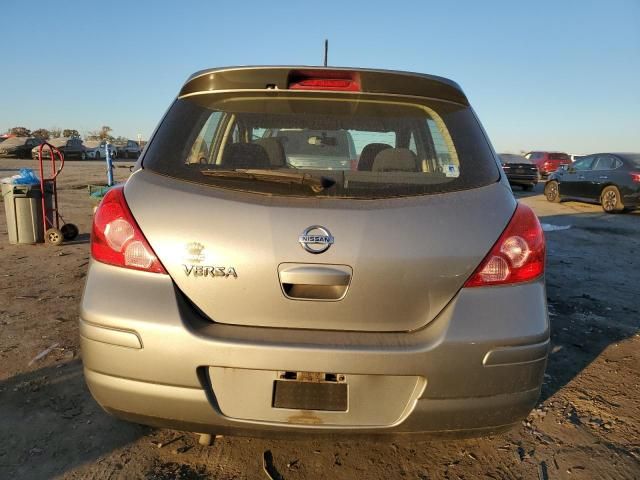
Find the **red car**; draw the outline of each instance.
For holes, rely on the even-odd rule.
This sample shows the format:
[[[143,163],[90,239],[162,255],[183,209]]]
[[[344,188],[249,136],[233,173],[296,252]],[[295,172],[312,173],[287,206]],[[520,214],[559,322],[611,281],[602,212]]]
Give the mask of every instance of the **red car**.
[[[571,158],[568,154],[559,152],[548,152],[534,151],[526,154],[525,158],[529,159],[533,164],[537,166],[538,170],[542,176],[547,176],[558,169],[562,165],[571,165]]]

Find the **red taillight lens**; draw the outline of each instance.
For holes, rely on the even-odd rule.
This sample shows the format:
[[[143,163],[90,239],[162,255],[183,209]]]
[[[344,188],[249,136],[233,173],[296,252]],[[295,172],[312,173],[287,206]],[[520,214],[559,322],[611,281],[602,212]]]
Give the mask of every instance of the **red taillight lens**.
[[[291,83],[289,86],[290,89],[303,90],[320,90],[343,91],[347,91],[360,92],[360,85],[355,81],[350,79],[310,78]]]
[[[529,207],[523,204],[518,204],[515,212],[508,225],[489,253],[467,281],[463,287],[474,287],[520,283],[530,281],[539,277],[544,273],[545,253],[545,244],[544,235],[537,217]]]
[[[145,238],[128,208],[124,196],[123,187],[119,186],[109,190],[100,204],[94,216],[91,239],[91,253],[93,258],[100,262],[121,267],[166,274],[165,270]]]
[[[631,172],[630,174],[634,183],[640,183],[640,172]]]

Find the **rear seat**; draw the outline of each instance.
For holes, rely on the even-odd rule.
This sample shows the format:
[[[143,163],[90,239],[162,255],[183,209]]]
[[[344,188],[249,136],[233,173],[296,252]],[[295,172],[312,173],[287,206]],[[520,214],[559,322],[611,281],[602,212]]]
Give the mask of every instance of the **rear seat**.
[[[377,172],[418,172],[417,159],[414,153],[410,150],[406,148],[389,148],[378,153],[374,160],[373,164],[372,171]]]
[[[255,144],[238,143],[228,144],[224,151],[221,163],[223,167],[231,169],[270,169],[270,163],[268,155],[266,151],[262,146]]]

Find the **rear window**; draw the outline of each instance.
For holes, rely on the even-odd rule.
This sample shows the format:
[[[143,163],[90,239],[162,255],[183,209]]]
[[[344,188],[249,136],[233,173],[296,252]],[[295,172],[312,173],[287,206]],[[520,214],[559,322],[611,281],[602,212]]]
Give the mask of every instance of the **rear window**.
[[[549,155],[549,159],[552,160],[564,160],[569,161],[571,160],[569,155],[568,154],[560,153],[550,153]]]
[[[178,99],[168,112],[148,148],[143,167],[160,174],[216,187],[264,194],[368,199],[432,194],[480,187],[498,181],[499,173],[488,143],[469,106],[430,100],[415,104],[378,97],[350,99],[279,93],[263,98],[230,97],[215,93]]]
[[[622,154],[621,156],[627,160],[636,168],[640,168],[640,154]]]
[[[532,162],[528,159],[523,156],[514,154],[499,154],[500,159],[502,163],[525,164],[531,164]]]

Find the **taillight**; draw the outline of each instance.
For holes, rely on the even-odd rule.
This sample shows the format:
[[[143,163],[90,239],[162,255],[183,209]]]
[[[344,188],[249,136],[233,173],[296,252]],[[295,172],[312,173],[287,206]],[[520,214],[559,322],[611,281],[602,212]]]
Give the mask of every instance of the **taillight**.
[[[308,79],[293,83],[289,85],[289,89],[312,90],[322,90],[345,91],[360,91],[360,87],[353,80],[343,79],[328,79],[318,78],[316,79]]]
[[[545,244],[544,235],[539,222],[531,208],[523,204],[518,204],[515,212],[506,228],[489,253],[467,281],[463,287],[475,287],[497,285],[512,284],[530,281],[539,277],[544,273],[545,253]]]
[[[145,238],[127,206],[122,186],[110,188],[101,202],[94,216],[91,239],[91,253],[93,258],[100,262],[121,267],[156,273],[167,273]]]
[[[630,172],[631,177],[633,182],[636,183],[640,183],[640,172]]]
[[[288,88],[296,90],[318,90],[337,91],[360,92],[361,90],[358,73],[354,72],[338,70],[322,70],[318,71],[310,70],[303,70],[301,71],[292,71],[289,77]]]

